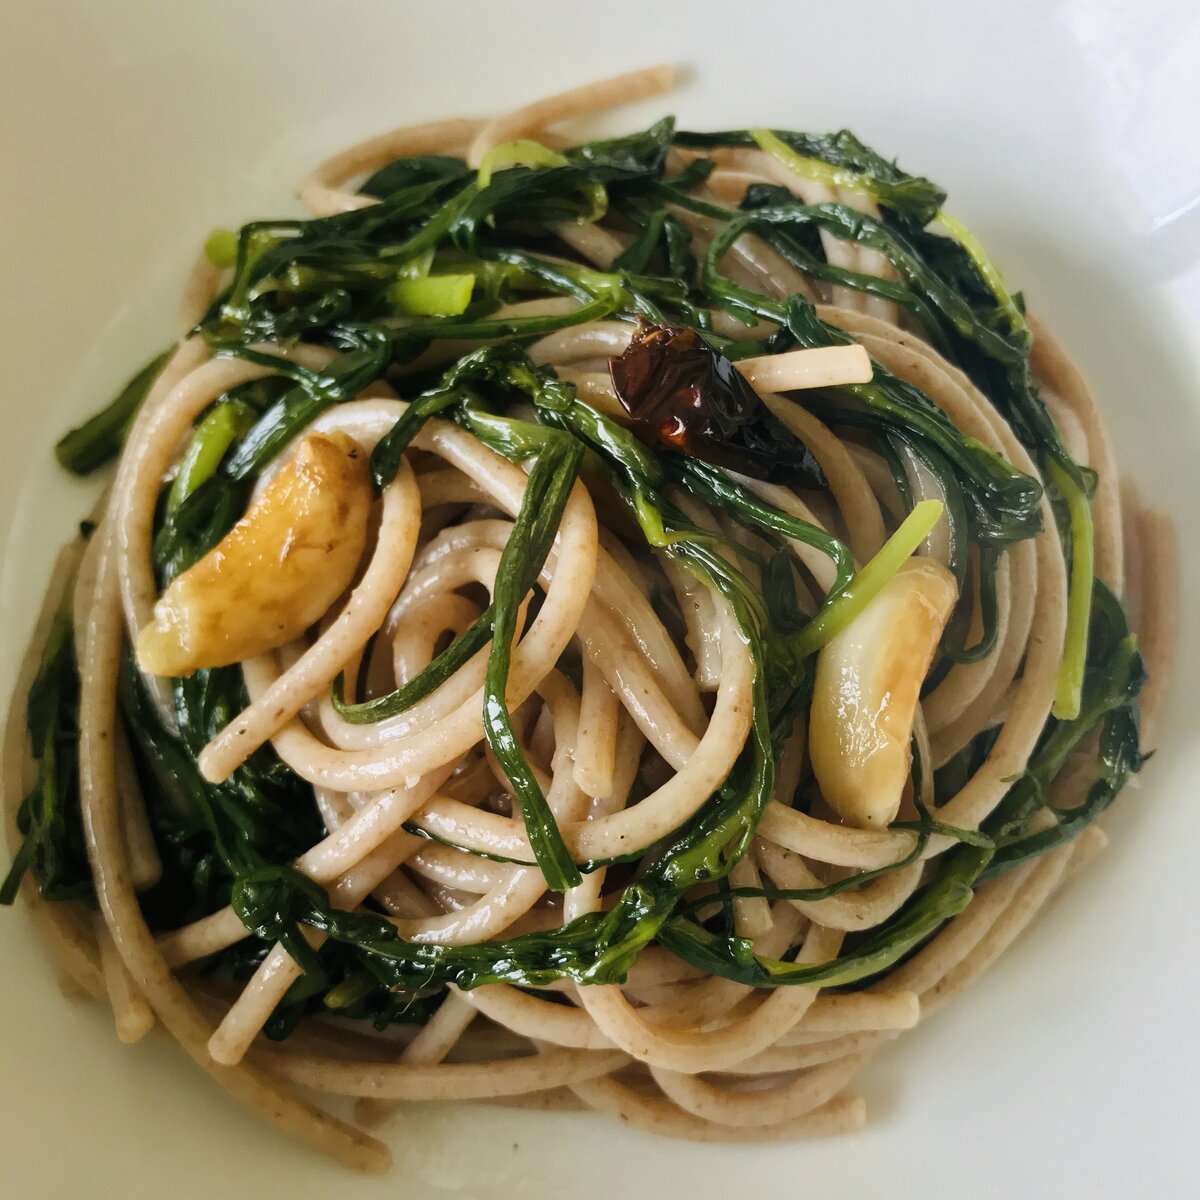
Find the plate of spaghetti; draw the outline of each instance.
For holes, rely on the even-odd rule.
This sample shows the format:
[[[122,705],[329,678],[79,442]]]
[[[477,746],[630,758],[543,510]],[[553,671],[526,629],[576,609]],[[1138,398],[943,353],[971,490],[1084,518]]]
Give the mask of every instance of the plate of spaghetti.
[[[1020,277],[915,153],[867,143],[842,115],[831,132],[762,105],[673,107],[678,70],[663,64],[553,90],[493,77],[482,116],[444,110],[337,148],[315,136],[293,206],[243,208],[193,234],[191,266],[172,275],[179,320],[148,322],[113,394],[70,411],[53,445],[66,545],[20,571],[23,602],[3,760],[8,858],[0,894],[4,931],[37,929],[26,997],[47,1029],[70,1020],[123,1056],[121,1070],[60,1062],[27,1104],[47,1123],[59,1091],[174,1088],[182,1076],[236,1133],[232,1158],[281,1195],[385,1173],[430,1195],[596,1194],[626,1185],[624,1169],[585,1170],[594,1156],[629,1156],[632,1195],[733,1185],[792,1171],[829,1196],[891,1178],[871,1138],[975,1054],[982,1073],[1029,1050],[1019,1024],[970,1025],[993,984],[1051,1042],[1085,1019],[1017,948],[1024,934],[1098,986],[1139,960],[1123,896],[1092,863],[1109,842],[1154,868],[1137,832],[1150,809],[1186,820],[1165,782],[1176,747],[1162,741],[1178,650],[1180,491],[1133,483],[1125,447],[1137,419],[1088,379],[1040,298],[1038,271]],[[181,1160],[158,1131],[109,1135],[105,1181],[139,1173],[138,1145],[152,1139],[166,1179],[191,1155],[221,1157],[199,1116]],[[69,1177],[28,1160],[18,1195],[56,1195]],[[1092,930],[1114,930],[1102,954],[1070,949],[1083,895]],[[983,1077],[957,1099],[981,1123],[994,1117]],[[946,1005],[959,1021],[926,1057],[927,1022]],[[230,1165],[202,1163],[191,1192],[206,1195]],[[689,89],[716,84],[702,61]]]

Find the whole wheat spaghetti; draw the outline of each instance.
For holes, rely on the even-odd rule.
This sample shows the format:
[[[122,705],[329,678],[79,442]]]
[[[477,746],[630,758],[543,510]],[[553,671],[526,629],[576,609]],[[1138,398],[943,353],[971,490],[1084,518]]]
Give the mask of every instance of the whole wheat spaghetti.
[[[251,1109],[353,1167],[382,1169],[384,1144],[300,1099],[295,1088],[357,1098],[359,1126],[376,1125],[397,1099],[596,1109],[673,1138],[755,1142],[849,1132],[865,1120],[852,1080],[874,1052],[983,971],[1105,839],[1096,821],[1151,746],[1171,653],[1175,596],[1172,528],[1120,481],[1103,424],[1082,376],[925,178],[908,175],[854,138],[771,131],[681,132],[670,118],[624,138],[581,143],[558,128],[565,120],[667,90],[673,72],[657,67],[545,99],[491,121],[455,119],[390,132],[334,156],[301,185],[310,214],[213,234],[185,295],[181,338],[104,412],[59,443],[63,463],[84,473],[120,451],[111,487],[87,535],[63,553],[9,723],[5,780],[15,858],[2,898],[23,890],[67,977],[109,1003],[122,1041],[159,1028]]]

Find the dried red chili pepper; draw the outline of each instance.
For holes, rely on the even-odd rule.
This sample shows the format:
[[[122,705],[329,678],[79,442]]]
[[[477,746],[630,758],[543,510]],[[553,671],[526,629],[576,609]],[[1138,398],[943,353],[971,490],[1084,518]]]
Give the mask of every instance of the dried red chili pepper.
[[[772,414],[728,358],[715,351],[692,329],[640,322],[624,354],[609,361],[610,373],[616,394],[631,418],[635,431],[663,446],[760,479],[803,486],[825,487],[825,479],[811,451]]]

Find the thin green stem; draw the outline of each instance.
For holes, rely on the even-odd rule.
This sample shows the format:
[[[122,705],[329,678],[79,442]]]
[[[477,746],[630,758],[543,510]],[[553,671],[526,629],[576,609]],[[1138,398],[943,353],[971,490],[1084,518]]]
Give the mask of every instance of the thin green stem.
[[[1071,720],[1079,715],[1085,670],[1094,576],[1094,526],[1088,497],[1072,476],[1053,458],[1047,458],[1046,467],[1051,480],[1066,502],[1071,536],[1071,555],[1066,635],[1056,686],[1053,715],[1060,719]]]
[[[940,501],[930,499],[919,502],[871,560],[857,572],[843,591],[823,606],[812,619],[793,639],[793,648],[798,657],[803,658],[819,650],[848,625],[915,551],[936,525],[945,508]]]

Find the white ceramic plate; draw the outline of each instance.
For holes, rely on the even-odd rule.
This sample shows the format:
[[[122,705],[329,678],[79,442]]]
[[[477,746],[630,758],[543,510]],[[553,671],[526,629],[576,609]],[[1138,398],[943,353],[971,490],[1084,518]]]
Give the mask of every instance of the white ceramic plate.
[[[1083,363],[1113,424],[1122,463],[1155,499],[1181,516],[1186,615],[1200,598],[1194,515],[1200,510],[1200,155],[1200,16],[1191,0],[1007,0],[1003,3],[634,3],[583,5],[208,0],[201,5],[55,0],[0,8],[2,347],[0,681],[11,677],[52,557],[92,495],[54,468],[51,443],[166,341],[183,270],[208,229],[290,209],[290,190],[308,167],[338,146],[393,125],[453,113],[485,113],[594,77],[669,58],[689,70],[676,96],[615,118],[627,127],[669,108],[688,126],[851,127],[877,147],[947,186],[960,213]],[[1173,709],[1160,754],[1112,814],[1112,849],[986,979],[950,1010],[879,1056],[865,1083],[871,1126],[859,1139],[734,1149],[659,1142],[596,1117],[531,1115],[476,1107],[409,1109],[391,1127],[396,1172],[384,1180],[353,1179],[249,1118],[159,1038],[122,1049],[98,1009],[63,1001],[22,913],[0,913],[0,1193],[15,1200],[99,1197],[329,1196],[534,1197],[793,1195],[832,1197],[1193,1196],[1200,926],[1193,883],[1200,857],[1195,720],[1198,649],[1195,624],[1186,619]]]

